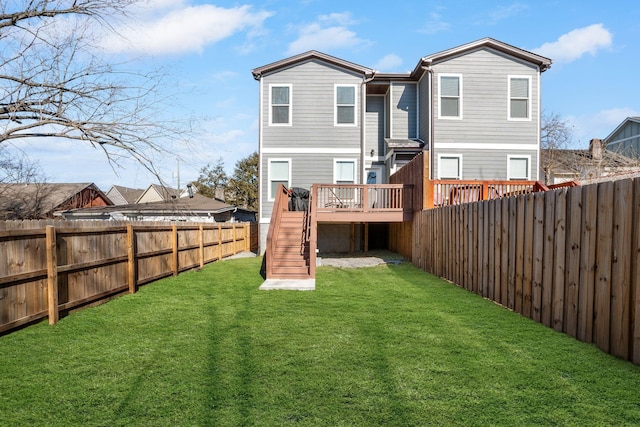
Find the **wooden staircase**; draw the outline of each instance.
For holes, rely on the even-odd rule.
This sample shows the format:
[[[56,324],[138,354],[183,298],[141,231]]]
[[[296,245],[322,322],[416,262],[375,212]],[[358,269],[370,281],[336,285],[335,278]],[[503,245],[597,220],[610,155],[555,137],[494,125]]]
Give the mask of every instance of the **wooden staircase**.
[[[276,195],[271,220],[267,236],[265,256],[266,266],[265,277],[266,281],[273,280],[301,280],[312,279],[315,284],[315,252],[317,235],[313,204],[310,199],[308,211],[288,211],[289,191],[280,183]]]
[[[282,279],[306,279],[310,278],[309,257],[309,244],[308,240],[304,238],[305,228],[305,212],[290,212],[288,211],[281,214],[279,229],[275,238],[275,246],[273,254],[272,267],[271,274],[275,277]]]

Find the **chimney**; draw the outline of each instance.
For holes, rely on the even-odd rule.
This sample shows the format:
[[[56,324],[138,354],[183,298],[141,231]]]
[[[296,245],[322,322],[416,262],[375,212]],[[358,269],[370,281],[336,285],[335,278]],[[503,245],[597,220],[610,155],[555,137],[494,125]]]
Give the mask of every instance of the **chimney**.
[[[595,138],[590,140],[589,147],[591,158],[595,160],[602,160],[603,155],[604,145],[603,141],[600,139]]]

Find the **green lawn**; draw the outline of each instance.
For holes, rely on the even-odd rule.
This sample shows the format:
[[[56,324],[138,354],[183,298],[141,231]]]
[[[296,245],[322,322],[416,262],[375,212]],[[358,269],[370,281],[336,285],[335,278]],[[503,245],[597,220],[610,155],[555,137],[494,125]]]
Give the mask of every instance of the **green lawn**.
[[[195,426],[283,425],[335,426],[416,425],[640,425],[640,368],[599,352],[595,347],[577,342],[406,264],[359,269],[319,268],[316,292],[258,291],[260,259],[237,259],[209,265],[202,271],[188,273],[145,286],[137,294],[124,296],[104,305],[75,313],[52,327],[43,322],[0,338],[0,425]]]

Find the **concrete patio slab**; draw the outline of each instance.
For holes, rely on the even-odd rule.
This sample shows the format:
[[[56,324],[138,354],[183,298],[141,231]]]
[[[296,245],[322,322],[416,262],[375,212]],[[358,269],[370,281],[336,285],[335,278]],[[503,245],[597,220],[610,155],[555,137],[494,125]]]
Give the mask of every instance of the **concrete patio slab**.
[[[315,290],[315,279],[268,279],[258,288],[261,290],[291,290],[308,291]]]

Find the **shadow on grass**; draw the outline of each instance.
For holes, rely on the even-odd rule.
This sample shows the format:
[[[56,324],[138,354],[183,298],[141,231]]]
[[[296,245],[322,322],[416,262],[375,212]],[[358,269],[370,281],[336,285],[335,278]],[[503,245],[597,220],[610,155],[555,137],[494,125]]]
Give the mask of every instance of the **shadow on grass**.
[[[235,425],[253,425],[251,408],[255,399],[253,381],[256,370],[252,340],[252,329],[251,325],[253,321],[252,304],[252,293],[256,291],[253,287],[245,286],[242,291],[242,298],[237,298],[232,301],[226,301],[228,313],[223,312],[216,307],[212,307],[209,322],[209,333],[207,383],[207,401],[204,409],[202,425],[215,425],[228,424],[230,420],[236,420]]]

